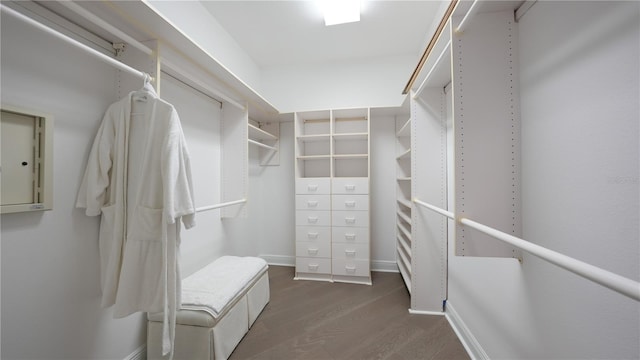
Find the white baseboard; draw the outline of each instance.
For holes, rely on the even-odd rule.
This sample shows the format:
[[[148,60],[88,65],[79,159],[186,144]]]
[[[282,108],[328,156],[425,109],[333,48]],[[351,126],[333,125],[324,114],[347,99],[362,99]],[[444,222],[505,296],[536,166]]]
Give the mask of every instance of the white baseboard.
[[[478,341],[455,310],[451,303],[448,300],[446,304],[445,316],[451,326],[471,358],[475,360],[488,360],[490,359],[488,355],[484,350]]]
[[[410,309],[408,310],[410,314],[423,315],[433,315],[444,316],[445,314],[445,313],[437,311],[430,311],[416,310]]]
[[[292,267],[295,266],[295,256],[272,255],[266,254],[262,254],[258,256],[265,260],[269,265],[282,266],[288,266]],[[371,260],[371,270],[381,272],[399,272],[397,265],[395,261],[377,260]]]
[[[372,271],[383,272],[393,272],[398,273],[399,271],[397,264],[395,261],[380,260],[372,260],[371,263],[371,269]]]
[[[259,257],[265,260],[269,265],[282,266],[288,266],[292,267],[295,266],[295,256],[272,255],[264,254],[259,255]]]
[[[141,346],[125,358],[124,360],[146,360],[147,356],[146,351],[146,344],[144,344]]]

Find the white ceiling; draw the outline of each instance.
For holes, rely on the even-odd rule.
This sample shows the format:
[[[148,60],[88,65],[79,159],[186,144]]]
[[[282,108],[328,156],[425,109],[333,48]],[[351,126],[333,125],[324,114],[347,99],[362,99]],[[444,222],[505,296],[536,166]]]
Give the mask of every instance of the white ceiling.
[[[427,34],[436,18],[436,14],[444,1],[427,0],[417,1],[372,1],[364,1],[360,22],[344,24],[326,27],[321,13],[314,1],[202,1],[204,6],[249,55],[260,68],[298,64],[305,64],[336,61],[346,61],[371,57],[402,56],[412,55],[418,57],[424,49],[428,40]]]

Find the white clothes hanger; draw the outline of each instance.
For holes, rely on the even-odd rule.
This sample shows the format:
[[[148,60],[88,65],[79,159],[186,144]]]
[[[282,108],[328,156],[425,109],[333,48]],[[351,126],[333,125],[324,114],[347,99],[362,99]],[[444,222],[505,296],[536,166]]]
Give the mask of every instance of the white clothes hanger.
[[[158,96],[151,82],[153,79],[149,74],[145,73],[144,72],[143,85],[141,91],[144,91],[152,93],[153,95],[157,97]]]
[[[148,74],[144,72],[143,83],[143,87],[139,90],[134,93],[131,99],[136,102],[145,102],[148,100],[148,96],[150,95],[157,98],[158,96],[156,92],[151,83],[152,77]],[[140,115],[138,114],[131,114],[134,115]]]

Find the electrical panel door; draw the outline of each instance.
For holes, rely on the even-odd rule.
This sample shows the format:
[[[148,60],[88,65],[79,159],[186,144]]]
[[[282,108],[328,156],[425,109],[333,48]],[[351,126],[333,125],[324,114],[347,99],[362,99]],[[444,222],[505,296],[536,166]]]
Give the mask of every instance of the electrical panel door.
[[[33,116],[31,116],[4,111],[2,111],[1,120],[1,129],[0,129],[2,145],[1,162],[1,204],[6,205],[27,204],[37,202],[35,198],[34,186],[35,172],[34,173],[36,143],[35,145],[36,123],[37,119]]]

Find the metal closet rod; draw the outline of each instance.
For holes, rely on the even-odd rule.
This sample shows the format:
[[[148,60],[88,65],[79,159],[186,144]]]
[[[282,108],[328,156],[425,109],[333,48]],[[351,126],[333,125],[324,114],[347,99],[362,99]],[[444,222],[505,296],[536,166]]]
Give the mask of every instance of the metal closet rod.
[[[608,288],[640,302],[640,283],[609,271],[546,248],[466,218],[462,218],[456,219],[453,213],[430,204],[421,201],[413,198],[413,202],[426,208],[452,219],[456,220],[462,224],[477,230],[496,239],[516,247],[529,253],[539,258]]]
[[[0,4],[0,10],[5,13],[14,17],[51,35],[88,53],[94,56],[100,60],[117,68],[118,69],[143,78],[149,78],[153,79],[149,74],[136,69],[125,64],[88,46],[57,31],[30,18],[4,5]]]
[[[148,55],[152,55],[154,50],[112,25],[73,2],[69,1],[61,1],[60,4],[98,26],[104,30],[121,39],[130,45]],[[189,74],[181,68],[168,60],[160,56],[160,61],[181,76],[186,78],[201,88],[207,91],[209,95],[215,98],[219,98],[228,103],[240,109],[245,109],[245,106],[239,103],[217,90],[210,87],[201,81],[196,77]]]

